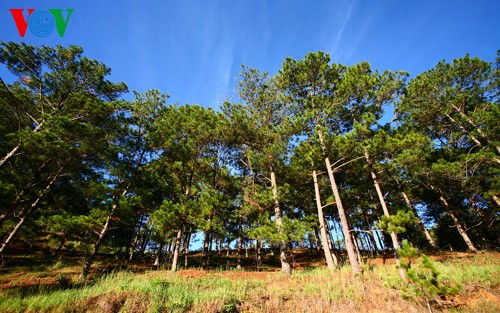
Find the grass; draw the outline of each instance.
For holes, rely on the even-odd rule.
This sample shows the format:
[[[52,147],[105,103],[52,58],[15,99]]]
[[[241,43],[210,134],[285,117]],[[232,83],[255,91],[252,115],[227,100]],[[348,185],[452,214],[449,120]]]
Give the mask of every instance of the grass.
[[[346,265],[337,271],[330,271],[322,267],[295,271],[291,277],[275,272],[217,271],[184,270],[174,273],[167,271],[147,271],[140,273],[119,271],[101,276],[84,284],[78,283],[77,276],[79,268],[72,264],[58,263],[47,266],[25,268],[19,267],[3,270],[0,274],[0,312],[222,312],[370,312],[428,312],[421,298],[403,298],[401,291],[404,287],[394,265],[365,266],[365,273],[357,279]],[[475,256],[463,258],[450,258],[435,263],[443,283],[462,286],[459,293],[446,299],[447,305],[434,306],[433,311],[452,312],[500,312],[500,259],[497,253],[481,253]]]

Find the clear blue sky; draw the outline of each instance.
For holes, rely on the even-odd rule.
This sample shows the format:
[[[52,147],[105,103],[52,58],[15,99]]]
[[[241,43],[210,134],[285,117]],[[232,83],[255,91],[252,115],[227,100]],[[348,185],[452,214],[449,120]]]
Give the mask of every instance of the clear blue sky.
[[[368,60],[377,69],[406,70],[414,75],[431,68],[442,59],[451,60],[469,53],[493,62],[500,47],[500,1],[493,0],[461,1],[414,1],[404,0],[382,1],[351,1],[343,0],[321,1],[292,0],[148,1],[40,0],[36,1],[4,0],[0,4],[0,41],[22,41],[37,45],[71,44],[84,46],[86,56],[100,60],[112,68],[112,81],[125,81],[131,90],[144,91],[152,87],[171,95],[171,102],[189,103],[215,107],[227,99],[242,64],[273,73],[277,71],[285,57],[301,58],[308,52],[322,50],[331,54],[333,61],[349,65]],[[37,10],[56,8],[74,8],[63,39],[55,33],[43,38],[36,37],[28,30],[24,38],[20,37],[10,12],[11,8],[33,8]],[[8,77],[4,68],[0,66],[0,75]]]

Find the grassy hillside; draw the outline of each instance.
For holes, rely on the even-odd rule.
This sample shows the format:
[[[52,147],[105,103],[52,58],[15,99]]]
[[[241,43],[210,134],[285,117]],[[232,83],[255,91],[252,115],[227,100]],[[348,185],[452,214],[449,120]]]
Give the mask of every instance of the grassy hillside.
[[[139,264],[123,269],[110,258],[100,258],[100,267],[96,269],[90,279],[84,282],[77,280],[82,267],[78,262],[64,261],[48,261],[18,258],[0,270],[0,312],[427,312],[431,310],[435,312],[500,312],[500,253],[480,253],[475,255],[462,253],[451,253],[431,256],[436,269],[440,274],[437,279],[439,286],[447,286],[446,293],[434,294],[415,282],[404,283],[399,277],[395,266],[383,258],[367,260],[364,266],[364,274],[358,278],[354,277],[347,265],[332,273],[320,265],[320,259],[303,252],[295,253],[296,269],[291,277],[282,275],[268,258],[264,264],[265,271],[251,271],[251,266],[244,270],[225,269],[223,264],[231,264],[231,257],[213,256],[211,261],[219,268],[207,271],[191,268],[174,273],[164,270],[158,270]],[[190,263],[197,264],[200,255],[190,256]]]

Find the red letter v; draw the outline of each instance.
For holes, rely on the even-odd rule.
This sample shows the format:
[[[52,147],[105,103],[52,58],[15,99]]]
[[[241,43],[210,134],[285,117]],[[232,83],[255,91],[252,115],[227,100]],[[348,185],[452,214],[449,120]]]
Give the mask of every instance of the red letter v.
[[[29,19],[30,15],[36,10],[34,9],[28,9],[28,17],[25,21],[23,14],[24,9],[11,9],[8,11],[10,11],[14,19],[19,33],[21,37],[24,37],[28,24],[27,19]]]

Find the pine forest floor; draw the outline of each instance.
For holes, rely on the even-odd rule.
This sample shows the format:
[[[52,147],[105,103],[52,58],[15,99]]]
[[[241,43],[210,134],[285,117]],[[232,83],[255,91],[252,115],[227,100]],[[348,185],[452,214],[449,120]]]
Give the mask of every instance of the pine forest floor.
[[[298,249],[293,252],[294,268],[292,276],[285,276],[279,272],[277,256],[265,256],[260,271],[256,271],[253,257],[243,259],[244,270],[234,270],[236,262],[235,251],[230,255],[213,253],[210,258],[212,269],[203,271],[199,266],[203,260],[199,253],[189,255],[190,267],[174,273],[164,269],[154,269],[150,260],[126,266],[112,257],[101,255],[89,279],[83,282],[78,279],[81,269],[81,257],[66,257],[60,260],[48,260],[41,251],[27,255],[4,256],[4,265],[0,270],[0,312],[226,312],[460,312],[500,312],[500,252],[482,252],[475,254],[452,252],[433,254],[431,258],[440,274],[438,278],[439,284],[450,286],[450,291],[444,294],[432,295],[416,284],[406,284],[400,279],[392,258],[388,256],[366,258],[363,267],[363,275],[357,278],[353,275],[348,265],[343,265],[339,270],[330,271],[324,267],[320,252]]]

